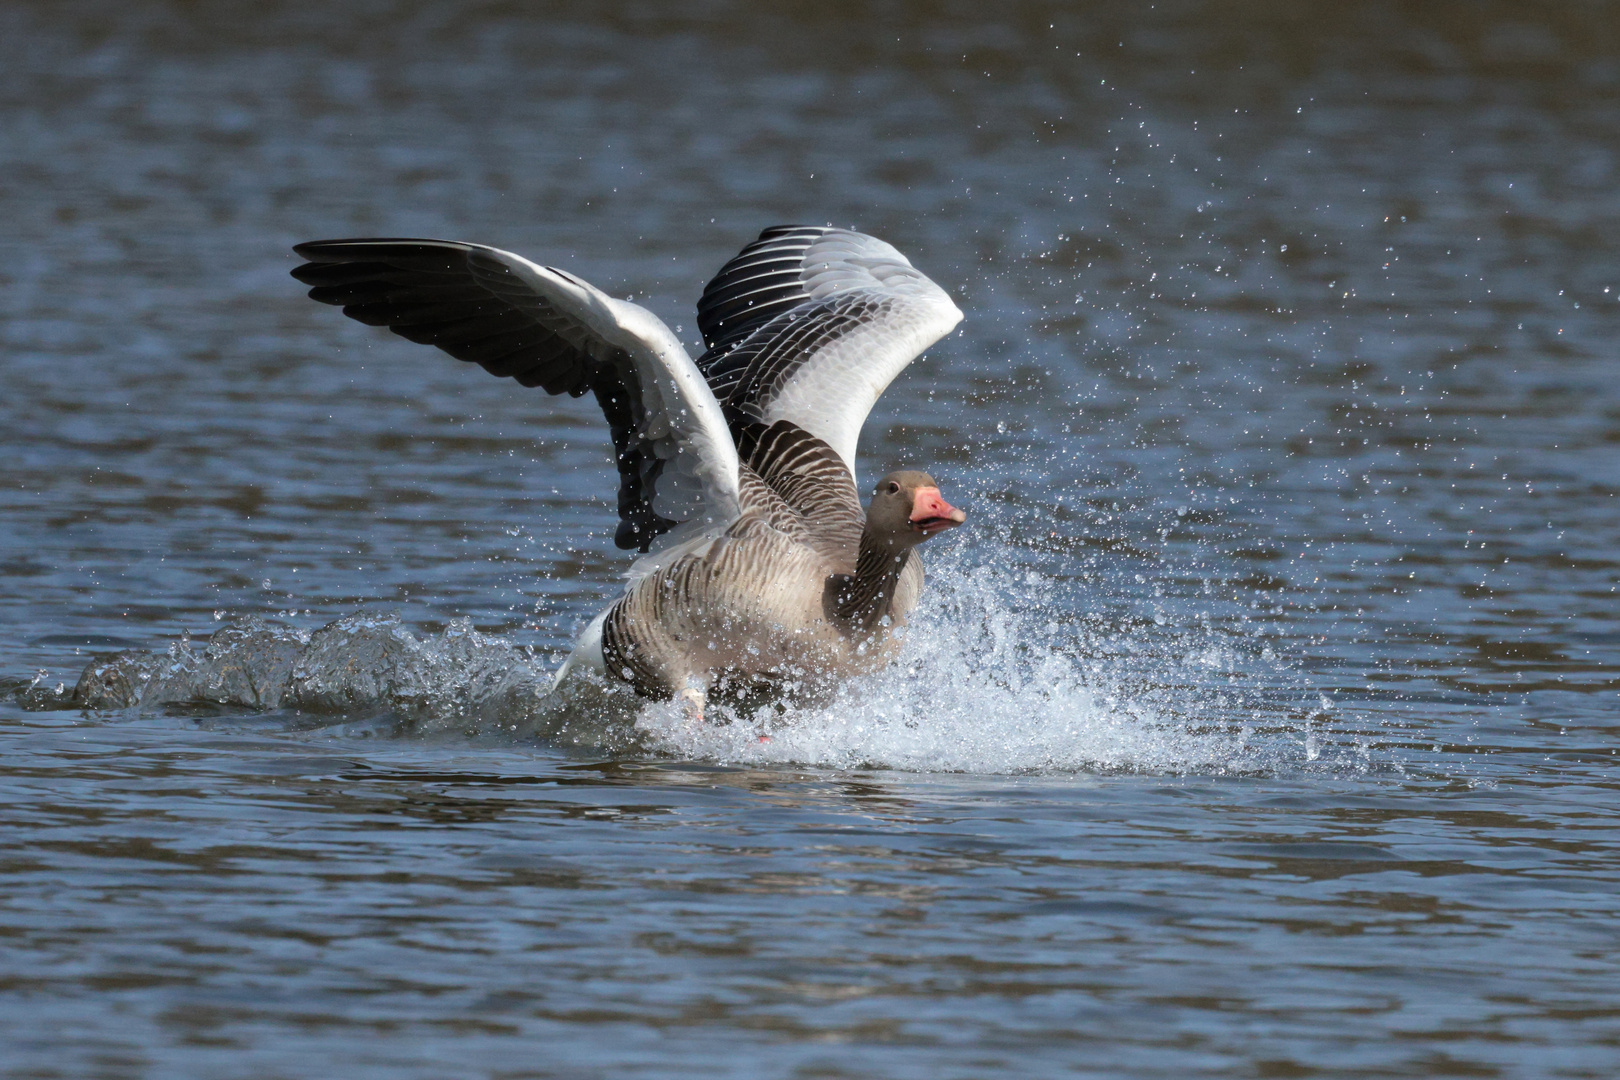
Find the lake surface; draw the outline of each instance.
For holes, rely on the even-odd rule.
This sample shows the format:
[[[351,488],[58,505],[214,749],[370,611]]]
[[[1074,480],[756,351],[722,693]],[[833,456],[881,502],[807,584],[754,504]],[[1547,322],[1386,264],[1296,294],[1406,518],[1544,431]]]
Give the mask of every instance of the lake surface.
[[[1620,1071],[1620,368],[1620,32],[1600,7],[1342,5],[1309,17],[1287,4],[1027,5],[636,5],[165,3],[15,2],[0,10],[0,456],[0,1073],[8,1077],[1122,1077],[1613,1076]],[[609,445],[593,402],[547,399],[309,302],[288,274],[296,241],[349,235],[444,236],[505,246],[645,303],[696,344],[692,305],[708,275],[763,227],[784,222],[848,224],[890,240],[955,296],[967,319],[887,392],[861,442],[862,481],[898,466],[929,467],[970,524],[927,547],[931,585],[899,664],[824,707],[688,731],[662,709],[543,700],[544,681],[580,625],[619,589]],[[151,652],[144,706],[85,710],[70,700],[81,671],[127,649]],[[246,699],[241,681],[319,647],[301,697]],[[226,639],[258,641],[217,694]]]

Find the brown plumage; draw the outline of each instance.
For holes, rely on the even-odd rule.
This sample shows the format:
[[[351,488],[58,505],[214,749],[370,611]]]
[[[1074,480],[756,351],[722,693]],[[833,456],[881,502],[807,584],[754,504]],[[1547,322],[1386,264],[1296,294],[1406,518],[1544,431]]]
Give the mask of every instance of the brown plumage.
[[[711,693],[743,699],[764,690],[806,690],[835,679],[877,670],[891,659],[894,628],[901,626],[921,595],[924,568],[915,547],[932,535],[961,523],[966,515],[945,503],[932,476],[916,471],[895,471],[882,479],[864,513],[849,475],[827,445],[785,421],[766,429],[744,432],[737,444],[751,451],[744,464],[745,511],[719,537],[640,578],[601,620],[601,668],[650,697],[682,696],[698,711]]]
[[[926,473],[903,471],[886,475],[863,511],[854,478],[855,443],[865,417],[890,379],[962,318],[948,296],[889,245],[864,234],[827,227],[767,228],[709,282],[698,305],[698,325],[709,349],[695,361],[663,322],[634,303],[615,300],[575,276],[481,245],[422,238],[313,241],[294,249],[309,260],[292,272],[318,301],[343,307],[345,314],[552,394],[595,395],[611,430],[619,476],[617,545],[642,551],[624,596],[590,623],[558,677],[590,667],[651,697],[681,696],[698,715],[709,692],[745,696],[764,687],[790,690],[881,667],[892,653],[892,633],[917,603],[924,579],[916,545],[963,520]]]

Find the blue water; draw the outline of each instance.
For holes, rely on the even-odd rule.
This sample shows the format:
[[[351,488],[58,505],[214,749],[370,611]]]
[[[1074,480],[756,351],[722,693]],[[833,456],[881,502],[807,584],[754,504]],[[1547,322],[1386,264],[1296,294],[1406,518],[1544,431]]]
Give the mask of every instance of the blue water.
[[[1620,324],[1620,50],[1598,8],[1225,5],[799,7],[82,2],[0,10],[0,680],[0,1074],[14,1077],[400,1077],[1589,1076],[1620,1072],[1615,716],[1620,715],[1620,400],[1612,365]],[[543,696],[572,632],[619,589],[610,449],[592,402],[548,399],[310,303],[290,277],[292,242],[335,235],[432,235],[499,244],[646,303],[695,345],[692,303],[712,270],[769,223],[850,224],[893,242],[953,294],[967,319],[884,395],[861,442],[862,477],[925,466],[971,521],[928,547],[930,588],[898,665],[824,705],[692,731],[661,707]],[[123,652],[148,689],[137,707],[84,709],[75,683]]]

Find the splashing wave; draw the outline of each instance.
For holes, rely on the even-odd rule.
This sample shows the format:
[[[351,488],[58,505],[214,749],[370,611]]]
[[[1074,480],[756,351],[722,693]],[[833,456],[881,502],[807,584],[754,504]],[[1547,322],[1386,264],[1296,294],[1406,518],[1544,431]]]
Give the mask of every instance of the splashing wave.
[[[693,725],[672,705],[641,709],[635,725],[653,749],[672,754],[751,763],[792,762],[833,766],[997,773],[1040,771],[1269,772],[1304,759],[1301,738],[1291,726],[1262,733],[1253,725],[1212,720],[1188,677],[1197,669],[1232,665],[1231,651],[1209,643],[1175,651],[1177,660],[1149,659],[1129,641],[1111,640],[1073,619],[1071,606],[1040,602],[1041,591],[1055,584],[982,567],[931,570],[930,588],[895,664],[884,672],[849,681],[828,702],[768,708],[743,717],[716,709],[727,722]]]
[[[715,706],[708,722],[692,723],[672,704],[640,702],[619,686],[582,684],[551,695],[549,667],[532,651],[457,623],[435,636],[418,638],[394,616],[349,616],[311,633],[277,628],[253,618],[240,619],[216,632],[202,649],[182,641],[163,653],[125,653],[89,665],[70,694],[34,696],[33,707],[139,710],[198,704],[343,716],[388,711],[406,719],[400,732],[458,731],[494,738],[532,738],[608,749],[737,762],[999,773],[1032,771],[1273,772],[1317,759],[1322,751],[1308,710],[1257,724],[1258,711],[1219,688],[1219,674],[1241,667],[1240,647],[1193,631],[1165,633],[1159,626],[1103,630],[1071,614],[1082,606],[1054,595],[1059,585],[1031,573],[958,563],[933,570],[929,592],[892,668],[844,684],[827,700],[766,705],[747,714]]]

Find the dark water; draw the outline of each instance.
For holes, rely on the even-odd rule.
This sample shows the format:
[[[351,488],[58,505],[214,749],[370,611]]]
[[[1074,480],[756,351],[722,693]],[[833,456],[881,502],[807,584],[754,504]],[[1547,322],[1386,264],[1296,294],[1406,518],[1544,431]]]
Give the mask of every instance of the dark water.
[[[1620,533],[1620,26],[1601,5],[1087,5],[763,6],[13,2],[0,10],[0,677],[0,799],[0,1068],[6,1076],[407,1077],[1612,1076],[1620,1071],[1620,860],[1617,855]],[[931,592],[902,664],[756,742],[745,723],[691,734],[656,709],[613,721],[538,694],[574,628],[617,589],[607,442],[590,403],[543,399],[312,304],[287,276],[294,241],[340,235],[435,235],[499,243],[645,302],[692,340],[691,304],[709,273],[765,224],[847,223],[891,240],[956,296],[968,319],[884,397],[863,440],[863,473],[929,466],[972,525],[931,546]],[[208,636],[252,616],[284,658],[325,642],[327,663],[269,712],[191,699],[118,712],[52,707],[93,659],[142,648],[156,685],[191,686]]]

